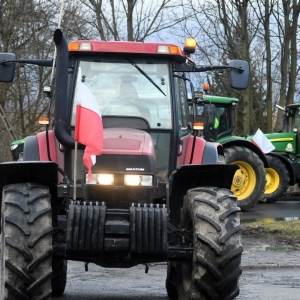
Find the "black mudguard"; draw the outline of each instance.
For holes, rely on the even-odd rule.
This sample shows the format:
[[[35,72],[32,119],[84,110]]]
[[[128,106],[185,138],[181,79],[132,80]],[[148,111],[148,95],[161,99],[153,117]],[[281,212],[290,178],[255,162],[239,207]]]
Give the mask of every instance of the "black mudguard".
[[[40,184],[49,187],[52,199],[56,197],[57,171],[57,164],[53,162],[27,161],[19,161],[17,162],[6,162],[0,164],[0,186],[2,192],[4,185],[16,183],[25,183],[30,182]],[[0,195],[2,203],[2,193],[1,191]]]
[[[208,165],[185,165],[178,169],[174,171],[171,175],[169,179],[169,201],[168,206],[170,209],[170,222],[177,227],[179,223],[180,219],[180,210],[183,204],[183,198],[186,194],[188,190],[193,188],[207,186],[211,186],[221,188],[225,188],[230,190],[232,183],[233,178],[236,171],[239,167],[237,165],[217,164],[212,164]]]

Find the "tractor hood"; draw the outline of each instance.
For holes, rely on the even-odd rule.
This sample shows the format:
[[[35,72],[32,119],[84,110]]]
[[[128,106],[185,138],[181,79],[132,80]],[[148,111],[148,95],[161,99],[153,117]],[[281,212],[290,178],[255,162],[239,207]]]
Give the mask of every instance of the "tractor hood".
[[[284,152],[296,154],[296,137],[294,133],[267,133],[269,134],[265,134],[265,135],[275,147],[275,149],[271,152]],[[250,141],[253,137],[254,136],[250,136],[246,138]]]
[[[104,128],[104,138],[102,155],[97,156],[96,163],[93,167],[93,172],[111,172],[115,174],[129,173],[140,174],[149,174],[156,175],[156,160],[154,146],[151,136],[146,132],[141,130],[128,128]]]
[[[146,132],[141,130],[126,128],[105,128],[104,133],[103,154],[134,155],[146,155],[155,156],[154,147],[152,139],[150,135]]]

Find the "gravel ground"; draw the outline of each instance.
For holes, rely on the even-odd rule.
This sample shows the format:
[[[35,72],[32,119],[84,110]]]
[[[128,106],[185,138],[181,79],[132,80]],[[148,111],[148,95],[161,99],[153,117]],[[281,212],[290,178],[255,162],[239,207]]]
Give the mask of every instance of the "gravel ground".
[[[63,298],[52,298],[59,300],[127,300],[131,299],[156,300],[168,300],[164,285],[166,273],[166,263],[151,265],[147,275],[144,271],[144,266],[140,265],[129,269],[107,269],[91,264],[88,272],[84,272],[83,263],[74,262],[70,262],[69,266],[68,279],[65,295]],[[262,300],[274,299],[279,300],[292,300],[299,299],[300,291],[300,250],[296,250],[288,245],[284,251],[267,251],[268,247],[276,246],[277,242],[273,240],[267,240],[262,237],[259,238],[243,237],[244,252],[242,258],[243,273],[240,279],[240,294],[235,300],[251,300],[255,299]]]
[[[244,248],[242,260],[243,273],[240,278],[240,294],[235,300],[251,300],[255,299],[262,300],[274,299],[279,300],[291,300],[300,299],[300,249],[290,243],[286,245],[273,239],[267,239],[262,236],[252,236],[247,234],[247,237],[243,236],[242,241]],[[94,264],[89,264],[89,271],[85,272],[83,263],[70,261],[68,265],[68,281],[65,292],[64,297],[52,297],[53,300],[138,300],[168,300],[165,289],[166,263],[150,265],[149,274],[145,274],[145,267],[141,265],[128,269],[110,269],[102,268]],[[276,247],[280,245],[279,251],[266,251],[271,247]]]
[[[263,237],[243,237],[242,242],[244,247],[244,251],[242,257],[242,261],[243,273],[240,279],[240,294],[236,299],[243,300],[250,300],[257,299],[266,300],[270,299],[287,300],[291,300],[300,299],[300,250],[298,246],[298,243],[294,244],[289,241],[289,243],[285,244],[281,241],[277,241],[272,239],[267,239]],[[279,251],[269,251],[265,249],[281,250]]]

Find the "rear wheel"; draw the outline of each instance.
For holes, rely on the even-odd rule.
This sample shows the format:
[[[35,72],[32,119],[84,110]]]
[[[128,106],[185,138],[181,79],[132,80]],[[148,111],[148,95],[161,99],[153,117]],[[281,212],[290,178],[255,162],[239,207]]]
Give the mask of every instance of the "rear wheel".
[[[64,293],[66,285],[67,279],[67,260],[62,259],[53,257],[52,264],[53,275],[51,284],[52,288],[52,295],[55,296],[60,296]]]
[[[185,236],[185,243],[189,246],[193,245],[193,257],[192,261],[184,263],[177,263],[178,283],[178,299],[182,300],[219,299],[234,299],[239,293],[238,281],[241,274],[241,257],[243,249],[241,245],[241,230],[239,214],[240,209],[236,205],[236,198],[230,190],[210,187],[190,190],[184,198],[184,203],[181,213],[180,229],[187,232],[193,233],[193,239],[189,241]]]
[[[14,184],[5,186],[3,190],[2,211],[2,249],[1,270],[2,276],[1,295],[1,299],[6,300],[18,300],[22,299],[39,300],[51,299],[52,257],[52,222],[50,196],[47,187],[29,183],[27,184]]]
[[[266,177],[267,181],[265,190],[264,195],[265,202],[270,203],[274,203],[282,197],[286,192],[289,186],[289,175],[288,171],[283,163],[276,157],[267,155],[266,157],[268,161],[269,165],[269,168],[266,168]]]
[[[237,198],[238,201],[237,204],[241,209],[242,211],[246,211],[253,207],[260,201],[263,196],[264,191],[266,182],[266,172],[263,164],[258,155],[249,149],[244,147],[236,146],[231,147],[223,149],[225,153],[226,163],[230,164],[234,164],[238,165],[240,169],[236,171],[231,188],[232,191]]]

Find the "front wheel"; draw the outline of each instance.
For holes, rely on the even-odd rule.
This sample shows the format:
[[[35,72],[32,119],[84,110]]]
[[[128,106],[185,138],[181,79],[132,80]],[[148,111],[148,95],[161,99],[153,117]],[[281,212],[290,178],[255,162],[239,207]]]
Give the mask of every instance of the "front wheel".
[[[265,202],[270,203],[274,203],[282,197],[286,192],[289,186],[289,175],[288,171],[283,163],[278,158],[273,156],[267,155],[266,157],[268,161],[269,165],[269,168],[266,168],[266,177],[267,181],[265,190],[264,195]]]
[[[3,190],[2,211],[2,247],[1,270],[2,276],[1,295],[1,299],[6,300],[18,300],[22,299],[39,300],[51,299],[52,257],[52,221],[50,195],[47,187],[35,184],[14,184],[5,186]]]
[[[227,164],[235,164],[239,166],[239,170],[237,170],[234,176],[231,188],[232,191],[237,198],[237,204],[241,209],[242,211],[246,211],[250,209],[256,205],[260,201],[263,196],[264,191],[266,182],[266,172],[263,164],[258,155],[249,149],[244,147],[236,146],[225,148],[224,151]]]
[[[230,190],[211,187],[191,189],[184,198],[184,202],[181,214],[180,229],[186,233],[185,238],[185,242],[187,246],[193,245],[193,259],[189,262],[177,263],[178,285],[178,299],[188,300],[193,299],[197,300],[204,299],[234,299],[239,293],[238,281],[241,274],[241,257],[243,249],[241,245],[241,229],[239,213],[240,211],[236,204],[236,198]],[[191,240],[188,239],[188,233],[191,233]]]

